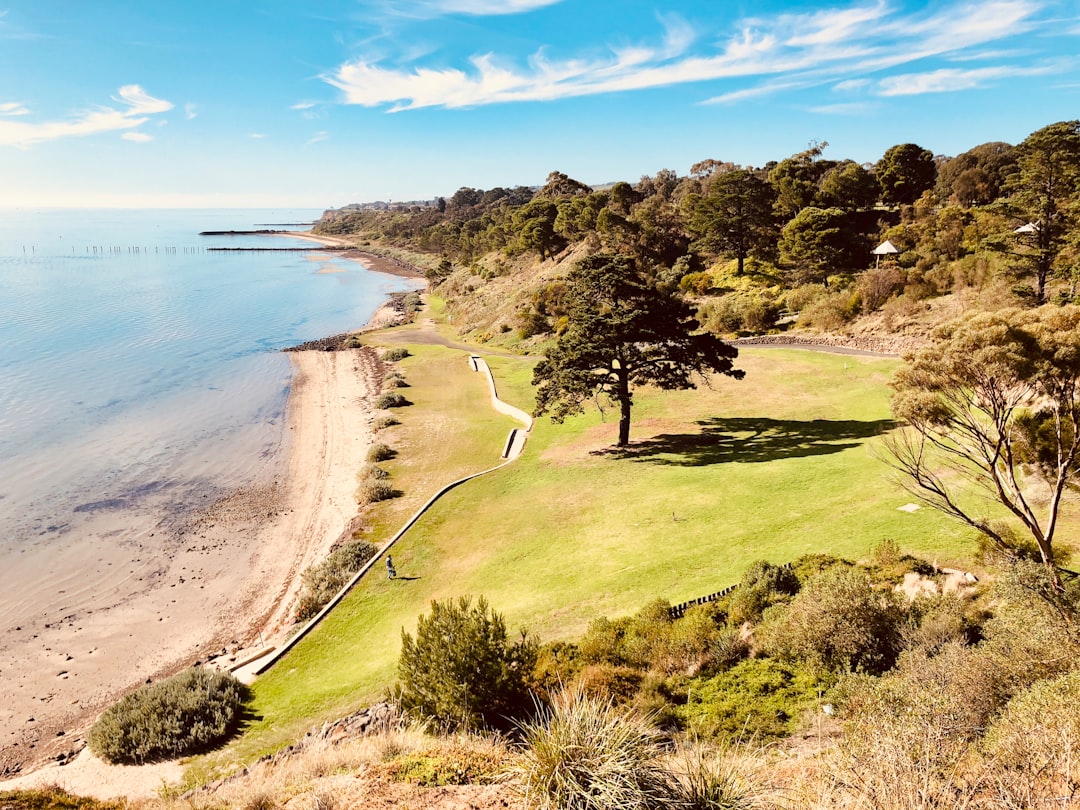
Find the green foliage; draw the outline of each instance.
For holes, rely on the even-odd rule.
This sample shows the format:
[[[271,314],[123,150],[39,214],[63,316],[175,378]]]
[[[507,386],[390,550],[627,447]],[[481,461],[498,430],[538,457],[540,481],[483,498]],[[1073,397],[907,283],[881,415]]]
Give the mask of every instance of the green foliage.
[[[915,353],[894,379],[893,412],[909,424],[909,430],[887,442],[892,464],[922,501],[981,532],[1007,553],[1011,541],[981,504],[970,506],[957,489],[956,479],[980,489],[1012,514],[1016,526],[1037,543],[1041,558],[1056,580],[1054,542],[1064,491],[1076,477],[1080,440],[1080,308],[1047,306],[1034,310],[1009,309],[980,313],[944,324],[934,331],[932,344]],[[1037,504],[1024,490],[1022,460],[1047,484],[1047,497]],[[1030,430],[1025,431],[1027,408],[1036,402],[1054,430],[1043,430],[1044,443]]]
[[[734,625],[740,625],[745,622],[756,622],[760,620],[764,610],[774,604],[787,601],[799,591],[800,585],[798,578],[792,569],[786,566],[777,566],[764,561],[759,561],[750,566],[744,573],[739,587],[732,593],[728,607],[728,621]]]
[[[995,606],[993,615],[983,626],[986,653],[994,660],[1002,681],[1012,695],[1018,693],[1038,680],[1055,677],[1073,668],[1080,657],[1080,612],[1068,593],[1061,589],[1052,573],[1044,565],[1022,560],[1014,563],[1001,573],[994,587]]]
[[[797,729],[800,715],[813,705],[830,683],[816,669],[793,663],[785,663],[772,659],[747,659],[712,677],[693,682],[686,705],[677,708],[677,713],[684,725],[698,734],[732,741],[753,739],[760,742],[787,737]]]
[[[390,347],[382,350],[379,357],[385,362],[397,362],[410,356],[408,349],[404,347]]]
[[[798,319],[799,326],[816,328],[825,331],[838,330],[855,319],[861,311],[862,303],[858,292],[853,290],[845,290],[822,296],[803,308]]]
[[[936,175],[936,168],[932,152],[915,144],[908,143],[894,146],[887,150],[875,166],[875,174],[882,190],[882,200],[888,204],[912,204],[926,191],[933,187]]]
[[[235,731],[249,690],[229,674],[191,668],[163,681],[146,686],[126,696],[103,713],[91,728],[87,740],[92,751],[105,761],[115,764],[138,764],[203,752],[224,740]]]
[[[74,795],[57,786],[28,790],[0,791],[0,806],[8,810],[125,810],[128,806],[126,800],[112,801]]]
[[[774,300],[764,295],[749,293],[736,293],[725,295],[717,300],[705,302],[699,313],[699,318],[704,328],[711,332],[718,334],[749,333],[764,333],[776,326],[780,316],[780,307]]]
[[[411,403],[399,392],[395,391],[383,392],[378,396],[375,402],[376,407],[380,409],[387,409],[406,406]]]
[[[767,616],[764,631],[766,648],[779,657],[791,661],[804,661],[834,671],[863,671],[879,674],[892,666],[899,648],[899,628],[904,614],[893,592],[876,592],[865,573],[854,569],[835,567],[807,581],[789,605],[776,608]]]
[[[674,295],[664,293],[643,279],[633,261],[626,256],[596,254],[577,263],[568,278],[568,325],[534,370],[534,383],[537,387],[535,416],[549,413],[555,422],[582,410],[582,403],[603,392],[620,407],[618,446],[628,445],[632,398],[631,387],[649,383],[665,390],[694,388],[693,376],[711,372],[741,378],[743,373],[732,366],[738,351],[710,334],[699,334],[690,306]]]
[[[518,774],[523,782],[526,806],[557,810],[609,810],[613,808],[643,810],[675,805],[678,787],[671,773],[660,765],[660,740],[654,729],[634,711],[616,707],[610,700],[593,698],[579,692],[560,694],[539,720],[522,725],[524,749]]]
[[[509,723],[524,716],[528,710],[527,682],[536,660],[536,645],[524,635],[516,643],[508,640],[504,621],[481,596],[474,604],[469,596],[456,600],[432,601],[430,614],[419,617],[415,638],[402,630],[402,649],[398,666],[400,702],[403,708],[434,720],[448,730],[484,727],[506,728]]]
[[[711,254],[732,256],[738,260],[738,274],[743,272],[745,259],[753,254],[766,259],[774,254],[778,230],[773,212],[776,195],[774,188],[756,170],[737,168],[714,176],[709,181],[705,195],[690,194],[684,202],[689,230],[698,238],[697,245]]]
[[[387,414],[375,418],[372,423],[372,427],[376,432],[401,423],[393,415]]]
[[[415,784],[424,787],[439,787],[451,785],[479,785],[494,784],[498,782],[506,765],[500,758],[493,758],[491,750],[482,750],[457,744],[452,744],[434,749],[403,754],[393,759],[387,766],[386,770],[391,779]]]
[[[869,262],[871,245],[867,235],[856,226],[850,214],[839,208],[806,207],[784,226],[780,239],[779,248],[782,261],[792,267],[792,277],[796,283],[826,283],[829,276],[848,273],[864,269]]]
[[[373,557],[377,550],[373,544],[365,541],[359,541],[343,545],[333,551],[320,563],[305,570],[301,576],[303,588],[294,617],[297,622],[306,621],[311,618],[336,595],[351,577],[358,571]]]

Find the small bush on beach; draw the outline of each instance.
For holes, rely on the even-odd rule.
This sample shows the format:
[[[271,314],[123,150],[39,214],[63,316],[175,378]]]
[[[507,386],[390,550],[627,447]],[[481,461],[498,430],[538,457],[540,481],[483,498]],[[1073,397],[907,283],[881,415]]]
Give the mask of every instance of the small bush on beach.
[[[372,424],[373,430],[378,431],[383,430],[389,427],[400,424],[400,422],[392,415],[388,414],[375,418]]]
[[[366,456],[367,461],[372,463],[389,460],[395,456],[396,452],[388,445],[384,443],[374,443],[368,450]]]
[[[376,407],[380,409],[387,409],[404,406],[410,404],[406,398],[400,393],[396,391],[382,393],[376,400]]]
[[[242,708],[248,696],[248,689],[230,674],[191,668],[163,681],[145,687],[125,697],[103,713],[90,730],[87,741],[93,753],[112,764],[138,764],[202,752],[229,737],[236,729]]]
[[[359,504],[364,505],[391,499],[397,494],[396,491],[388,481],[384,479],[379,479],[369,478],[362,481],[359,486],[357,492],[357,500]]]
[[[383,350],[379,358],[386,362],[395,362],[406,358],[410,356],[409,350],[404,347],[392,347]]]
[[[83,796],[77,796],[55,786],[27,790],[9,791],[0,791],[0,807],[10,810],[126,810],[129,806],[127,800],[104,800]]]
[[[409,387],[404,377],[398,374],[392,374],[383,379],[383,389],[392,389]]]
[[[350,578],[372,558],[378,549],[372,544],[365,541],[348,543],[336,549],[320,563],[305,570],[302,575],[303,590],[295,614],[296,621],[306,621],[311,618],[337,594]]]
[[[389,478],[389,473],[383,468],[374,463],[364,463],[358,475],[358,481],[362,482],[369,479],[374,480],[381,480]]]

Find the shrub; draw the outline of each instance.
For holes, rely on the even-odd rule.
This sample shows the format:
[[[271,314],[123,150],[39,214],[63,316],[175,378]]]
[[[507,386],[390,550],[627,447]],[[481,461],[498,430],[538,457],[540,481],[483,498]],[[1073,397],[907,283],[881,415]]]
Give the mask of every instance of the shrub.
[[[398,493],[386,479],[367,478],[360,483],[356,495],[358,503],[362,505],[375,503],[394,498]]]
[[[779,609],[763,627],[767,648],[784,659],[810,662],[832,670],[860,670],[878,674],[892,667],[899,646],[899,627],[903,613],[893,592],[875,592],[866,574],[855,569],[835,567],[809,580],[788,606]]]
[[[678,785],[670,772],[660,764],[661,744],[654,729],[639,715],[630,710],[615,707],[610,701],[575,693],[564,693],[556,697],[550,709],[537,721],[522,726],[525,747],[518,770],[527,806],[556,810],[650,810],[658,807],[677,806]]]
[[[502,769],[505,765],[505,750],[489,746],[484,750],[457,744],[449,744],[438,748],[404,754],[395,758],[387,767],[388,775],[394,780],[407,782],[426,787],[438,787],[450,785],[497,784]]]
[[[840,291],[818,299],[801,310],[798,320],[799,327],[809,327],[827,331],[838,330],[852,321],[861,312],[861,302],[858,292],[848,291]]]
[[[524,635],[517,643],[508,641],[504,620],[481,597],[474,604],[469,596],[456,600],[432,601],[430,614],[419,617],[415,638],[403,630],[398,670],[400,681],[398,696],[402,707],[434,720],[446,729],[464,729],[487,726],[499,729],[528,711],[527,679],[531,674],[537,656],[536,645]]]
[[[750,738],[763,742],[788,736],[796,730],[799,717],[804,710],[814,705],[819,694],[827,685],[827,681],[813,669],[770,659],[748,659],[713,677],[695,682],[686,704],[678,709],[679,716],[685,725],[696,733],[708,737],[718,737],[729,741]]]
[[[728,607],[729,622],[734,625],[740,625],[745,622],[758,622],[766,608],[777,602],[785,601],[798,592],[800,586],[798,578],[789,566],[779,567],[765,561],[760,561],[751,565],[744,573],[739,587],[731,595]]]
[[[380,358],[385,362],[397,362],[410,356],[409,350],[404,347],[392,347],[381,350]]]
[[[790,311],[796,313],[800,312],[815,301],[827,295],[827,289],[822,284],[805,284],[788,291],[784,296],[784,305]]]
[[[374,443],[369,448],[366,454],[366,460],[370,463],[374,463],[391,459],[397,454],[389,445],[382,443]]]
[[[372,427],[376,432],[401,423],[392,415],[387,414],[382,416],[377,417],[373,420]]]
[[[984,747],[994,766],[995,778],[1005,807],[1031,807],[1050,806],[1065,796],[1076,796],[1080,781],[1080,672],[1074,671],[1054,679],[1041,682],[1011,701],[987,731]]]
[[[76,796],[57,786],[50,786],[25,790],[9,791],[0,791],[0,806],[8,810],[127,810],[130,806],[127,799],[113,800],[102,800],[84,796]]]
[[[405,406],[411,403],[400,393],[396,391],[391,391],[380,394],[375,403],[377,408],[382,409],[387,409]]]
[[[382,385],[383,389],[392,389],[409,387],[404,377],[398,374],[392,374],[384,378]]]
[[[723,296],[715,301],[710,301],[703,305],[699,314],[699,319],[704,327],[709,331],[720,334],[728,334],[742,332],[760,333],[767,331],[775,326],[780,317],[780,308],[774,301],[757,294],[736,293]]]
[[[102,714],[90,730],[87,743],[96,755],[112,764],[138,764],[201,752],[224,740],[235,731],[248,691],[244,685],[227,673],[190,668],[168,679],[142,688],[126,696]]]
[[[339,592],[353,575],[363,567],[376,553],[377,548],[366,540],[346,544],[334,550],[320,563],[305,570],[302,575],[303,590],[295,614],[296,621],[305,621],[311,618]]]
[[[353,349],[362,348],[364,345],[362,338],[358,335],[348,335],[342,343],[342,349]]]
[[[389,478],[389,473],[383,468],[374,463],[369,462],[364,464],[358,474],[358,481],[362,482],[366,480],[383,480]]]
[[[860,274],[856,286],[862,301],[864,311],[869,312],[875,311],[885,304],[889,299],[903,290],[906,280],[905,272],[894,266],[888,265],[884,267],[872,268]]]

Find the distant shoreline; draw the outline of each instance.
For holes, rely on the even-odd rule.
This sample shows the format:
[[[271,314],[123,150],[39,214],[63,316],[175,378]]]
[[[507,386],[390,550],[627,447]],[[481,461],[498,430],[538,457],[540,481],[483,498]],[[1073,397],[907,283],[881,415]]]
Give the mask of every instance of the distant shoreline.
[[[32,637],[29,625],[20,629],[0,690],[0,723],[5,739],[0,754],[0,779],[19,776],[18,782],[62,783],[81,793],[98,794],[119,787],[121,774],[109,771],[106,784],[79,784],[80,768],[74,764],[89,725],[101,710],[145,678],[157,678],[197,661],[223,664],[287,635],[292,625],[290,611],[303,569],[322,560],[337,540],[348,535],[358,509],[355,499],[356,475],[372,440],[370,419],[381,382],[381,365],[371,349],[335,353],[323,350],[290,353],[294,374],[285,410],[286,426],[280,457],[261,481],[225,494],[189,515],[148,523],[144,529],[156,549],[154,577],[128,594],[125,583],[105,605],[94,587],[93,610],[80,609],[78,617]],[[342,245],[334,254],[355,260],[375,272],[416,279],[424,277],[419,268]],[[400,296],[389,295],[361,329],[384,327],[398,317]],[[42,659],[41,644],[73,654],[59,665]],[[294,231],[270,234],[325,244],[339,240]],[[99,519],[125,527],[126,513],[102,512]],[[114,550],[113,569],[127,569],[127,551]],[[40,616],[58,594],[42,589]],[[156,787],[161,778],[141,769]],[[0,782],[0,790],[14,786]]]

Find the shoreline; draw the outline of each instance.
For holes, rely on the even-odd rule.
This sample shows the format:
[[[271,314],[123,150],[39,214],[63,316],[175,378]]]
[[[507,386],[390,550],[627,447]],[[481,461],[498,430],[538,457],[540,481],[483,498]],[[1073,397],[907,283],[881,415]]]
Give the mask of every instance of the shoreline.
[[[0,766],[0,790],[57,783],[90,795],[134,795],[128,780],[141,779],[153,793],[171,764],[117,770],[90,757],[84,738],[97,714],[140,683],[161,678],[192,664],[228,665],[253,651],[287,636],[291,629],[290,612],[304,568],[322,560],[336,542],[348,535],[359,510],[355,500],[356,476],[372,440],[373,401],[381,389],[382,366],[373,350],[290,351],[293,370],[282,441],[256,482],[229,492],[204,508],[178,516],[102,514],[95,529],[99,537],[123,535],[125,549],[103,564],[126,569],[135,553],[149,555],[140,569],[105,583],[85,582],[82,595],[61,621],[51,621],[59,591],[35,593],[36,606],[21,605],[35,620],[2,634],[0,648]],[[391,295],[359,332],[385,326],[398,316]]]

